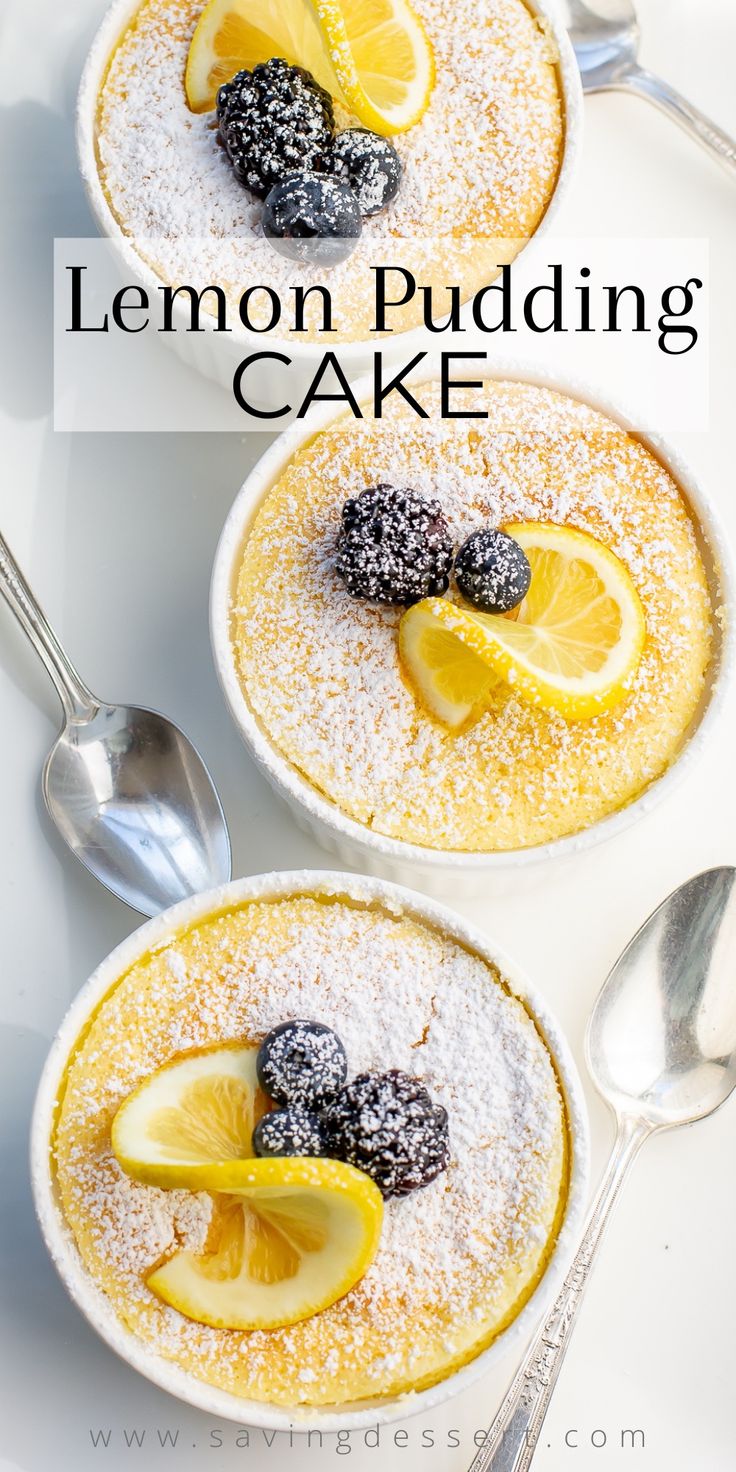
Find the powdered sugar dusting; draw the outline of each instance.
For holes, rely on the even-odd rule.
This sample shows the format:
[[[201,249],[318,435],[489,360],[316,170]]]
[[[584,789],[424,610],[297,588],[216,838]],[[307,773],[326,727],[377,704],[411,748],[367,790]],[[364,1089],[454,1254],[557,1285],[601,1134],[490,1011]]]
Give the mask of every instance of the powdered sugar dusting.
[[[550,1235],[556,1230],[564,1170],[564,1114],[550,1056],[528,1014],[484,961],[444,934],[380,907],[305,897],[250,904],[199,923],[135,965],[102,1006],[69,1072],[56,1142],[60,1194],[85,1264],[129,1325],[158,1351],[211,1382],[246,1395],[288,1404],[338,1402],[441,1378],[454,1357],[476,1352],[492,1334],[496,1320],[525,1299],[544,1263]],[[145,1286],[145,1273],[178,1244],[198,1251],[206,1239],[212,1210],[209,1197],[140,1186],[123,1175],[110,1153],[110,1124],[116,1108],[139,1082],[183,1049],[262,1035],[294,1015],[330,1023],[346,1045],[352,1072],[397,1067],[418,1076],[448,1113],[451,1155],[448,1169],[427,1188],[387,1204],[379,1255],[359,1285],[333,1308],[288,1329],[247,1334],[208,1329],[163,1306]]]

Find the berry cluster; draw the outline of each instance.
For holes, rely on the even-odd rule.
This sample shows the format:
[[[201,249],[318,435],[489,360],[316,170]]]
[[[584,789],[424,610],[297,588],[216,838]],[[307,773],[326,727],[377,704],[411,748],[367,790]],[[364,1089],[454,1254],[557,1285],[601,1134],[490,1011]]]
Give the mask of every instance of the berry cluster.
[[[266,1036],[258,1052],[256,1066],[260,1086],[278,1107],[261,1118],[254,1132],[253,1145],[257,1156],[327,1156],[345,1161],[371,1176],[385,1197],[400,1196],[428,1184],[448,1165],[449,1151],[447,1111],[434,1104],[421,1081],[396,1069],[380,1073],[362,1073],[347,1084],[347,1059],[343,1045],[333,1031],[321,1024],[300,1019],[281,1024]]]
[[[361,233],[362,219],[383,210],[397,194],[401,179],[401,161],[392,143],[365,128],[349,128],[336,135],[332,99],[308,71],[277,57],[238,73],[218,90],[217,105],[219,136],[238,179],[264,203],[263,232],[280,252],[294,259],[330,265],[348,257]]]
[[[395,487],[382,483],[345,502],[337,545],[335,566],[351,596],[377,602],[408,606],[426,597],[441,595],[447,590],[454,562],[455,579],[462,597],[482,611],[499,614],[509,612],[524,599],[531,583],[531,569],[525,553],[512,537],[492,527],[475,532],[465,541],[455,557],[451,535],[439,503],[405,487]]]

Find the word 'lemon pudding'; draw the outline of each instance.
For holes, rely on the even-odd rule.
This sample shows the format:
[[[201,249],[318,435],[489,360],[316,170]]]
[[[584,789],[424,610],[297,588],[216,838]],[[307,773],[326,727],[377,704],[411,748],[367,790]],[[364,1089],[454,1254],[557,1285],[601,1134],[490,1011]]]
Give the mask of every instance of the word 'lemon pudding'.
[[[233,663],[245,700],[274,751],[344,814],[382,835],[434,849],[475,852],[523,849],[581,831],[631,802],[667,769],[679,753],[708,685],[714,614],[695,524],[678,484],[643,442],[583,402],[533,385],[488,381],[480,392],[466,391],[462,404],[488,417],[442,422],[436,393],[419,390],[433,417],[420,421],[402,406],[382,420],[338,421],[297,451],[264,499],[247,531],[232,590],[230,632]],[[495,672],[482,704],[453,730],[452,707],[468,716],[476,698],[451,689],[446,702],[427,700],[431,678],[416,679],[417,639],[409,626],[425,610],[465,629],[470,618],[453,573],[453,555],[469,538],[505,527],[524,541],[536,571],[521,608],[484,626],[484,644]],[[405,523],[404,581],[394,598],[381,581],[389,530]],[[541,635],[530,656],[548,661],[532,678],[527,651],[517,648],[531,617]],[[582,654],[585,679],[571,679],[562,660]],[[362,511],[372,496],[377,515]]]
[[[131,965],[104,997],[72,1051],[60,1088],[52,1150],[58,1199],[85,1269],[122,1322],[155,1353],[210,1384],[251,1399],[289,1406],[321,1406],[392,1395],[434,1384],[476,1355],[517,1316],[545,1270],[565,1213],[569,1172],[569,1125],[555,1066],[532,1016],[490,963],[398,902],[377,902],[356,883],[348,888],[245,901],[181,926]],[[285,1063],[304,1057],[304,1039],[334,1049],[319,1056],[330,1093],[324,1119],[341,1118],[342,1159],[231,1159],[214,1167],[190,1163],[240,1130],[245,1158],[254,1118],[261,1151],[266,1127],[280,1116],[265,1112],[261,1084],[279,1100],[289,1019],[300,1034]],[[360,1154],[360,1115],[345,1119],[344,1102],[374,1100],[389,1085],[411,1148],[376,1158],[372,1131]],[[282,1195],[262,1211],[257,1196],[278,1181],[303,1192],[296,1220]],[[243,1329],[217,1326],[254,1318],[281,1302],[281,1327]],[[225,1058],[215,1103],[204,1104],[204,1075]],[[334,1232],[335,1302],[324,1290],[329,1232]],[[233,1086],[251,1078],[246,1107],[232,1114]],[[303,1281],[317,1310],[293,1304]],[[250,1044],[259,1047],[257,1077],[245,1055]],[[317,1264],[307,1284],[303,1262]]]
[[[238,58],[238,39],[249,7],[233,3],[234,18],[222,4],[223,47],[234,37],[234,54],[217,75],[261,62],[270,66],[261,91],[235,83],[228,100],[205,99],[203,111],[192,111],[184,83],[202,68],[192,43],[203,9],[201,0],[144,0],[112,54],[99,91],[95,135],[98,176],[111,213],[138,253],[164,282],[202,289],[215,282],[234,304],[253,281],[273,290],[287,308],[291,287],[315,281],[314,269],[274,253],[263,237],[287,233],[283,208],[317,211],[310,235],[342,229],[355,253],[317,278],[329,284],[336,315],[329,343],[367,339],[371,326],[372,265],[407,266],[427,285],[457,284],[466,300],[516,255],[540,224],[556,186],[563,152],[565,125],[556,47],[546,28],[521,0],[460,0],[450,10],[438,0],[417,0],[418,27],[431,49],[433,79],[417,121],[391,139],[365,144],[365,129],[340,142],[363,121],[319,88],[305,96],[303,79],[273,71],[288,48],[288,61],[309,69],[313,56],[280,32],[290,17],[291,0],[267,7],[274,29],[273,43],[261,35],[261,51]],[[278,143],[294,122],[284,153],[297,172],[306,169],[306,193],[263,201],[276,174],[262,139],[274,109],[289,94]],[[360,172],[355,219],[335,225],[329,211],[351,208],[343,177],[355,180]],[[392,327],[401,331],[422,321],[420,296],[393,316]],[[321,328],[323,307],[316,297],[308,303],[304,335],[313,337]],[[322,132],[335,126],[344,157],[326,160]],[[365,0],[366,15],[374,8],[379,33],[383,0]],[[272,303],[262,301],[264,323],[271,322]],[[203,299],[204,310],[214,311],[211,294]],[[211,39],[213,60],[218,60],[217,36]],[[258,320],[257,302],[249,316]]]

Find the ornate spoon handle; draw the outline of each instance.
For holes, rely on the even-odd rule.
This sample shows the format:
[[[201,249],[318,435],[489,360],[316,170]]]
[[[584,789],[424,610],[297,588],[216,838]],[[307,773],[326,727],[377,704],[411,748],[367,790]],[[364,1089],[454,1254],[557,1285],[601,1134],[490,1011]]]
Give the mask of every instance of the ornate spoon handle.
[[[469,1472],[527,1472],[532,1460],[555,1384],[557,1380],[596,1252],[612,1208],[618,1197],[627,1171],[639,1147],[652,1131],[650,1126],[635,1118],[626,1117],[620,1120],[615,1145],[588,1218],[580,1245],[560,1292],[532,1342],[526,1356],[512,1382],[482,1445],[470,1466]]]
[[[97,709],[97,702],[72,665],[16,561],[8,545],[0,533],[0,590],[46,667],[55,685],[68,719],[86,719]]]
[[[721,129],[677,91],[662,79],[643,68],[634,66],[622,73],[616,85],[623,89],[629,89],[645,97],[676,122],[697,141],[718,161],[725,166],[736,176],[736,140]]]

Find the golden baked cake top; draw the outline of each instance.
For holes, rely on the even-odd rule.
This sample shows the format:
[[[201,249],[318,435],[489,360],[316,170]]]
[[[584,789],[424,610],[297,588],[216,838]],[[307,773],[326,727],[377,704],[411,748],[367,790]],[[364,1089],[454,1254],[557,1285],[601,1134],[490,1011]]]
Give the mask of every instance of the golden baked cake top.
[[[248,704],[277,752],[343,812],[379,833],[432,848],[473,852],[519,849],[580,831],[630,802],[675,760],[703,695],[710,660],[713,611],[695,524],[677,483],[641,441],[584,403],[532,385],[488,382],[480,394],[457,395],[457,406],[481,406],[488,419],[441,421],[436,391],[418,391],[433,417],[422,421],[404,408],[380,421],[343,421],[299,449],[266,497],[247,534],[233,598],[231,636],[235,663]],[[344,501],[381,482],[414,490],[439,501],[457,546],[480,526],[543,521],[576,527],[612,550],[626,568],[642,602],[646,631],[643,655],[624,704],[589,720],[569,721],[553,710],[535,709],[517,697],[511,684],[500,684],[482,717],[464,731],[450,732],[428,715],[401,667],[396,636],[402,610],[350,597],[334,563]]]
[[[245,903],[193,923],[133,965],[103,1001],[72,1056],[63,1085],[53,1148],[59,1196],[86,1270],[103,1290],[119,1317],[156,1352],[213,1384],[243,1396],[286,1405],[321,1405],[392,1394],[433,1383],[479,1352],[519,1312],[545,1268],[564,1213],[568,1173],[568,1126],[554,1065],[534,1020],[492,967],[457,941],[401,911],[327,893]],[[431,1184],[402,1199],[387,1200],[378,1254],[364,1277],[332,1308],[287,1328],[247,1332],[208,1328],[167,1307],[145,1286],[147,1272],[179,1247],[202,1250],[213,1222],[210,1196],[140,1185],[123,1174],[111,1150],[110,1133],[114,1113],[134,1088],[177,1055],[229,1040],[260,1040],[274,1025],[296,1016],[327,1022],[343,1039],[353,1072],[397,1067],[420,1077],[449,1116],[450,1164]]]
[[[563,151],[564,119],[554,45],[522,0],[459,0],[450,10],[439,0],[418,0],[417,7],[435,51],[436,80],[426,113],[409,131],[392,139],[404,166],[400,192],[385,211],[364,221],[359,251],[327,274],[338,321],[331,342],[366,336],[372,322],[368,314],[372,263],[410,265],[427,284],[464,283],[468,297],[504,259],[511,259],[539,224],[553,193]],[[202,286],[215,280],[235,299],[253,281],[272,286],[286,303],[290,285],[315,279],[309,270],[274,254],[259,234],[262,206],[236,178],[218,141],[214,113],[193,114],[187,107],[183,81],[189,43],[202,7],[200,0],[144,0],[114,52],[100,91],[96,134],[100,180],[117,221],[164,281]],[[420,319],[417,299],[392,321],[407,327]],[[488,244],[474,253],[467,244],[477,237],[498,241],[491,261]],[[352,121],[341,107],[335,109],[339,128]],[[451,237],[464,237],[454,252]]]

